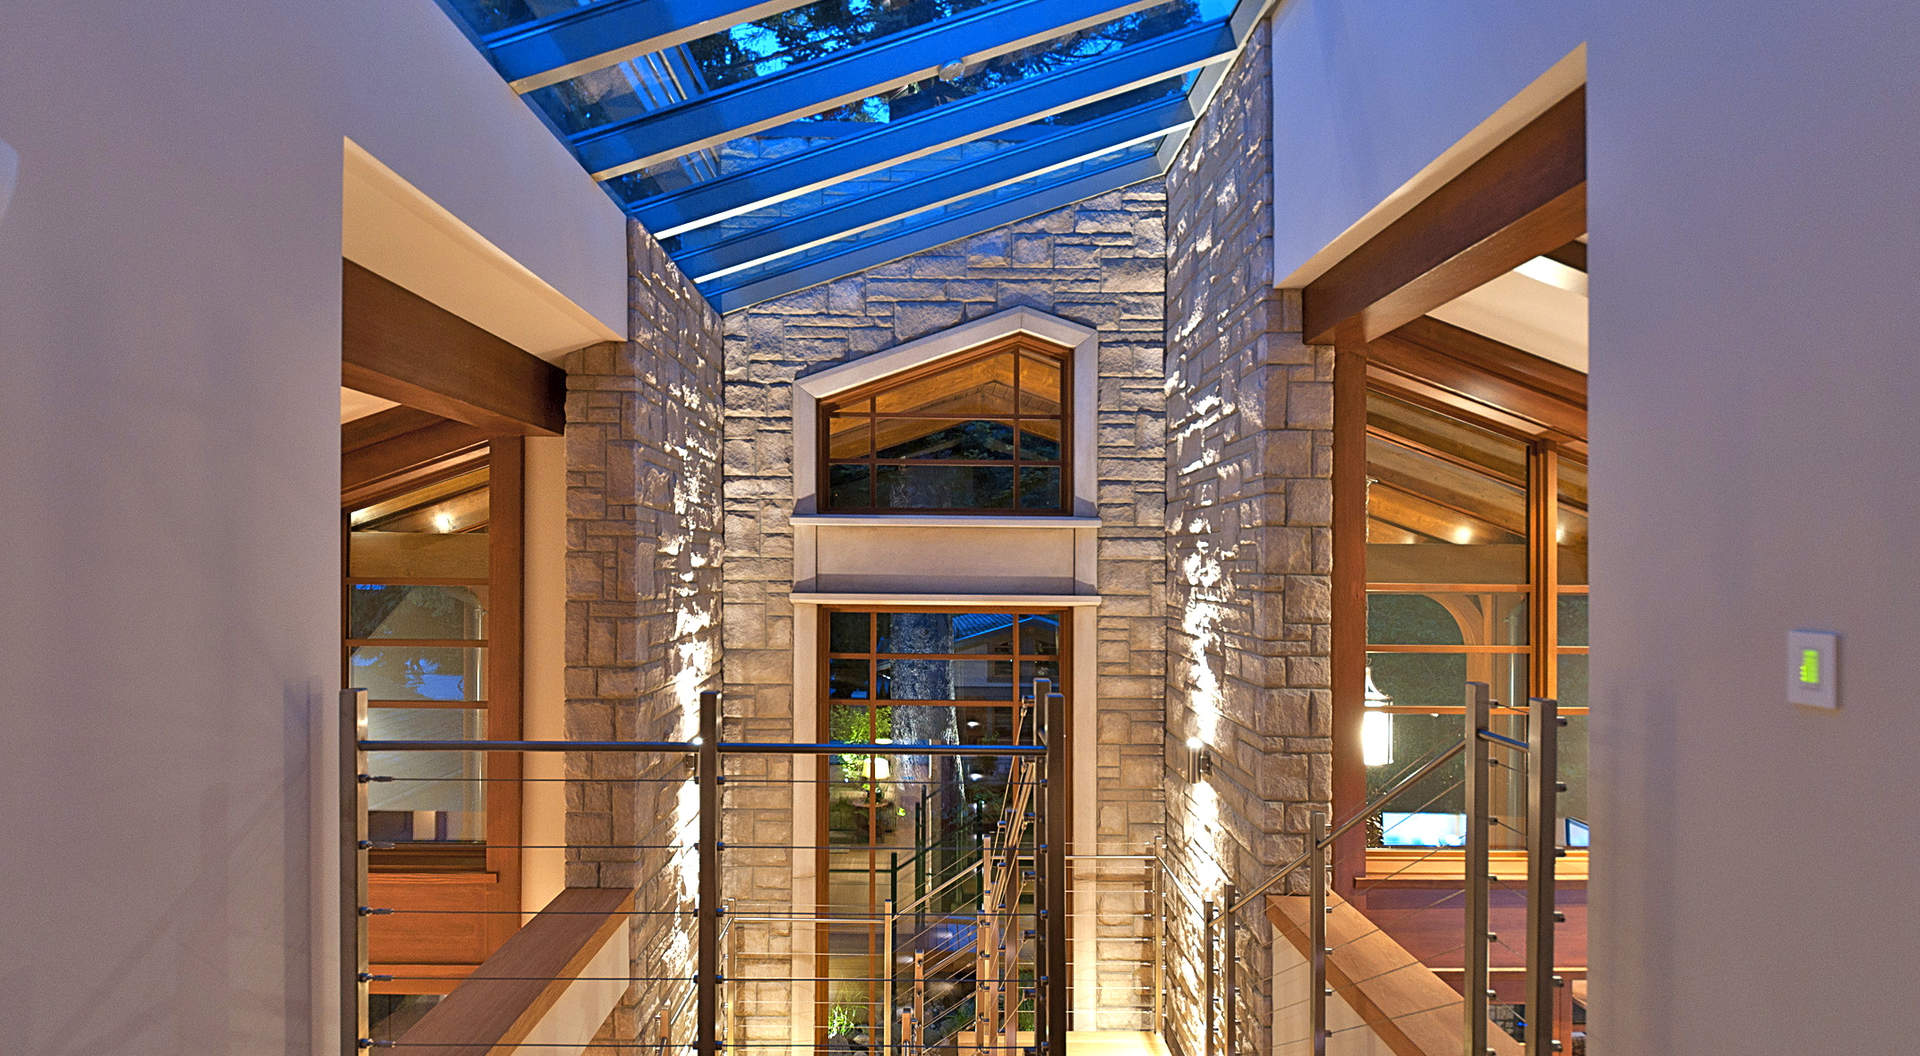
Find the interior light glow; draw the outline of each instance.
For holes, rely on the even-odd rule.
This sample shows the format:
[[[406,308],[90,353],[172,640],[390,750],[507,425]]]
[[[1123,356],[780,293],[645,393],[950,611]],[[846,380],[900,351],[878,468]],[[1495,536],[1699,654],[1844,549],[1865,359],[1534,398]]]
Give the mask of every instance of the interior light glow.
[[[1361,733],[1363,764],[1368,767],[1390,765],[1394,762],[1392,713],[1384,711],[1368,711],[1363,715]],[[1370,664],[1365,675],[1364,705],[1370,709],[1382,708],[1393,703],[1392,699],[1375,685]]]
[[[444,534],[453,532],[455,524],[454,517],[450,512],[443,510],[433,514],[432,521],[435,531]]]
[[[1473,531],[1471,527],[1466,525],[1461,525],[1456,528],[1453,533],[1453,539],[1456,544],[1467,544],[1472,542],[1473,538]]]

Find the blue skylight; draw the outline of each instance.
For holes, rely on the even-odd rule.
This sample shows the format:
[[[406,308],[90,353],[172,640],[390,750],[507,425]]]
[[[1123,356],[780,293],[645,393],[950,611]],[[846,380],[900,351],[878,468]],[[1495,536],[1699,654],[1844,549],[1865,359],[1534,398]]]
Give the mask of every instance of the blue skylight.
[[[440,0],[506,77],[628,214],[648,228],[722,310],[731,310],[1042,211],[1162,172],[1237,41],[1232,0],[758,0]]]

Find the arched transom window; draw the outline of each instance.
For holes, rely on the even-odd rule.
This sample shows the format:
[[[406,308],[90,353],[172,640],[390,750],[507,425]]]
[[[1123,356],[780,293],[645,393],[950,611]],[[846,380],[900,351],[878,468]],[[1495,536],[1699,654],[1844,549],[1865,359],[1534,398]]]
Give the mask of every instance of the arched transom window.
[[[1069,371],[1069,350],[1022,335],[891,376],[821,401],[821,510],[833,513],[932,512],[1060,515],[1071,512]]]

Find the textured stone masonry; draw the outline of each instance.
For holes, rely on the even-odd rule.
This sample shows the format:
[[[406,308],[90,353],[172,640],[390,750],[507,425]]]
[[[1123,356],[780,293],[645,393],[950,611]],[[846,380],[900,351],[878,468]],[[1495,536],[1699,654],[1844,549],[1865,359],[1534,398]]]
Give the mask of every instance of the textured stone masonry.
[[[1167,467],[1168,673],[1165,710],[1169,849],[1202,898],[1220,898],[1225,883],[1254,884],[1303,849],[1309,810],[1330,803],[1330,644],[1332,349],[1302,344],[1298,294],[1274,291],[1271,241],[1273,201],[1271,58],[1264,24],[1232,68],[1167,176],[1168,223],[1166,400],[1169,438]],[[1269,926],[1250,910],[1241,917],[1241,1051],[1267,1052],[1273,1003]],[[1174,984],[1199,1007],[1199,906],[1187,898],[1173,925]],[[1201,786],[1187,781],[1185,739],[1197,735],[1212,748],[1213,773]],[[1185,1052],[1203,1051],[1193,1016],[1173,1020]]]
[[[629,341],[591,346],[568,356],[567,477],[566,735],[572,739],[682,740],[696,731],[698,693],[717,687],[720,640],[720,518],[711,500],[720,480],[721,321],[646,232],[630,225]],[[569,755],[567,799],[568,885],[639,887],[637,908],[648,913],[689,908],[693,858],[659,846],[691,841],[692,810],[683,797],[684,758]],[[687,974],[691,922],[669,916],[635,916],[632,973],[641,979]],[[636,983],[602,1029],[600,1041],[658,1040],[658,1018],[640,1023],[641,1011],[674,1005],[687,984]]]
[[[744,310],[727,316],[724,451],[726,694],[747,709],[747,736],[788,737],[792,707],[793,579],[792,380],[1014,306],[1032,307],[1098,329],[1097,500],[1102,524],[1097,554],[1102,603],[1098,617],[1099,745],[1097,832],[1078,836],[1076,852],[1140,854],[1160,832],[1165,811],[1160,789],[1165,663],[1164,461],[1166,436],[1162,384],[1165,232],[1162,189],[1157,181],[1129,187]],[[1099,872],[1098,936],[1117,940],[1144,936],[1139,870],[1115,864]],[[1115,968],[1103,974],[1099,1005],[1120,1010],[1139,1006],[1139,973]],[[1117,1010],[1099,1025],[1141,1030],[1143,1018]],[[1140,960],[1142,943],[1114,941],[1105,955]]]

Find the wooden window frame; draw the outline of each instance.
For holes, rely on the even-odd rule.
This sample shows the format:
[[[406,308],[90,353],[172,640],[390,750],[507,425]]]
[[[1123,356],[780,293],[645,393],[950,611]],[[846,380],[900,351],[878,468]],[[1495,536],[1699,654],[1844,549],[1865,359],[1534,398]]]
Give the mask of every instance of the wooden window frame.
[[[1025,334],[1016,334],[891,374],[846,391],[819,398],[815,428],[816,507],[822,514],[876,516],[950,515],[995,517],[1022,516],[1056,517],[1072,515],[1075,506],[1074,453],[1074,350]],[[936,459],[882,460],[871,428],[866,459],[830,459],[831,419],[846,406],[863,402],[868,406],[864,415],[870,427],[885,419],[951,418],[955,421],[1006,421],[1015,431],[1014,456],[1011,460],[948,460]],[[866,464],[871,497],[880,466],[973,467],[1006,467],[1014,473],[1011,507],[932,507],[896,508],[873,505],[841,507],[830,504],[832,465]],[[1015,361],[1013,411],[1004,415],[951,416],[877,412],[875,398],[892,389],[981,360],[1010,353]],[[1020,409],[1020,364],[1028,354],[1055,360],[1060,378],[1060,411],[1056,414],[1026,414]],[[1060,475],[1059,502],[1046,508],[1022,508],[1019,504],[1020,470],[1025,464],[1058,469]],[[1060,430],[1058,459],[1028,460],[1020,456],[1021,423],[1028,421],[1054,421]]]
[[[831,647],[831,616],[835,613],[864,613],[870,616],[886,613],[1003,613],[1015,616],[1016,639],[1019,616],[1049,615],[1060,621],[1055,654],[1023,654],[1017,651],[1004,657],[1015,664],[1012,698],[1005,702],[1007,708],[1017,704],[1020,692],[1018,663],[1051,658],[1057,665],[1060,677],[1057,691],[1066,696],[1070,730],[1073,702],[1073,609],[999,604],[983,606],[852,604],[816,606],[817,636],[816,663],[817,738],[822,744],[831,740],[831,715],[834,704],[863,703],[871,710],[883,702],[871,696],[864,701],[837,701],[829,697],[831,659],[863,656],[869,661],[870,693],[877,659],[1002,659],[1000,654],[936,654],[878,653],[877,648],[878,620],[869,620],[869,653],[835,653]],[[832,780],[824,761],[816,783],[818,808],[815,837],[815,875],[821,879],[815,916],[829,918],[834,910],[827,880],[830,875],[830,821],[827,806]],[[824,982],[830,979],[829,925],[817,924],[815,938],[815,975]],[[816,1045],[824,1045],[830,1007],[829,988],[823,985],[815,1001]],[[1000,701],[959,701],[903,702],[907,706],[1000,706]],[[1062,821],[1070,847],[1072,838],[1072,783],[1069,779],[1067,818]],[[869,868],[878,869],[877,851],[869,851]],[[869,934],[869,959],[876,957]]]
[[[1468,384],[1458,356],[1449,356],[1452,327],[1424,318],[1370,343],[1351,327],[1336,334],[1335,360],[1333,634],[1334,723],[1333,796],[1335,816],[1343,817],[1366,802],[1366,769],[1361,756],[1360,727],[1367,709],[1363,700],[1369,653],[1383,652],[1493,653],[1526,657],[1529,696],[1550,696],[1556,691],[1560,656],[1587,653],[1589,646],[1561,646],[1558,640],[1558,610],[1561,594],[1590,594],[1590,584],[1560,584],[1558,571],[1559,461],[1569,456],[1586,461],[1584,394],[1568,369],[1546,370],[1529,357],[1506,370],[1496,357],[1478,358],[1470,366],[1485,375],[1483,385]],[[1366,398],[1378,392],[1526,444],[1526,479],[1524,484],[1527,507],[1527,584],[1370,583],[1366,570],[1368,474]],[[1524,646],[1381,646],[1368,641],[1367,606],[1370,593],[1524,593],[1528,600],[1528,640]],[[1417,870],[1406,868],[1413,859],[1428,856],[1428,849],[1368,848],[1363,825],[1335,844],[1335,886],[1348,895],[1389,875],[1422,880],[1462,876],[1461,852],[1441,850]],[[1587,851],[1571,848],[1561,864],[1568,880],[1586,875]],[[1435,346],[1428,371],[1406,352],[1414,344]],[[1414,707],[1388,709],[1423,714],[1463,714],[1464,708]],[[1474,354],[1505,347],[1475,337]],[[1531,402],[1509,398],[1521,389],[1533,394]],[[1562,709],[1569,716],[1589,714],[1588,707]],[[1427,381],[1433,375],[1448,377],[1444,387]],[[1517,415],[1506,405],[1518,403],[1528,409]],[[1504,479],[1497,471],[1473,467]]]
[[[374,902],[403,911],[375,922],[374,971],[396,977],[373,985],[381,993],[446,993],[517,930],[520,906],[521,760],[516,753],[488,753],[485,771],[485,843],[477,847],[410,846],[404,854],[385,853],[369,880]],[[349,511],[485,466],[489,469],[486,700],[478,702],[407,702],[406,706],[474,707],[485,711],[487,739],[519,739],[522,723],[524,528],[524,441],[519,435],[489,436],[478,450],[464,431],[443,430],[452,449],[437,458],[421,450],[421,429],[392,436],[365,419],[343,426],[344,459],[383,461],[382,447],[405,456],[383,460],[407,468],[381,480],[343,479],[341,652],[343,685],[349,685],[346,592],[363,579],[351,574]],[[408,578],[406,584],[456,581]]]

